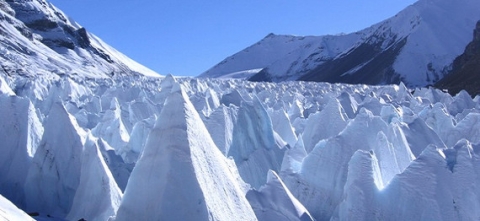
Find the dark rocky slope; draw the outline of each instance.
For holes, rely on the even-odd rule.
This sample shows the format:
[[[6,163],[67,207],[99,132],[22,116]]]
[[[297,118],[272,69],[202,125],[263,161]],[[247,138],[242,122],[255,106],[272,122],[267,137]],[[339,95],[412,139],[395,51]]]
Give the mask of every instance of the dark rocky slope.
[[[454,60],[451,73],[434,85],[439,88],[448,90],[449,93],[453,95],[456,94],[462,90],[466,90],[470,95],[474,96],[480,94],[480,21],[478,21],[475,29],[473,33],[473,41],[468,44],[465,50],[465,52]]]

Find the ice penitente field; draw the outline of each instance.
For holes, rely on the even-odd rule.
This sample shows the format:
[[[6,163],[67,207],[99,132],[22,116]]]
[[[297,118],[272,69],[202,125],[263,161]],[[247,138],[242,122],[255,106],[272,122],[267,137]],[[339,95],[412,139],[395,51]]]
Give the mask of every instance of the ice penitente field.
[[[175,77],[159,75],[128,58],[88,32],[45,0],[0,1],[0,169],[0,220],[217,220],[221,221],[244,220],[480,220],[480,96],[473,98],[464,91],[454,96],[432,87],[413,87],[431,82],[422,76],[409,71],[408,79],[421,78],[416,84],[371,85],[288,81],[275,83],[247,81],[230,77],[245,77],[261,71],[263,67],[242,67],[222,73],[229,79]],[[401,15],[408,16],[427,11],[427,4],[453,6],[453,2],[445,0],[420,0]],[[466,43],[471,38],[470,17],[454,34]],[[435,57],[432,70],[442,67],[457,55],[448,52],[446,57]],[[422,31],[437,31],[426,23],[413,30],[412,39]],[[459,8],[479,3],[472,0],[460,0]],[[454,42],[450,48],[461,53],[461,42]],[[413,19],[411,25],[431,20]],[[272,41],[291,37],[270,36]],[[466,15],[479,8],[468,8]],[[227,62],[219,70],[235,63]],[[452,7],[453,12],[463,11]]]
[[[239,80],[218,80],[212,79],[127,77],[108,79],[82,80],[51,76],[32,80],[21,77],[9,77],[1,80],[1,123],[0,134],[2,142],[1,193],[24,211],[68,219],[106,220],[113,217],[119,220],[175,220],[323,220],[327,219],[392,220],[419,219],[426,220],[476,220],[479,216],[479,154],[480,101],[463,92],[454,97],[433,88],[412,91],[402,85],[376,86],[297,82],[273,83],[255,83]]]

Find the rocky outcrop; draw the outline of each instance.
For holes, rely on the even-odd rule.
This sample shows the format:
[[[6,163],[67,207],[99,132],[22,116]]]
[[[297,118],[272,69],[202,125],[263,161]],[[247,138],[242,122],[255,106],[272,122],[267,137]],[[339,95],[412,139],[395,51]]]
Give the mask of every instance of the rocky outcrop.
[[[25,76],[46,75],[56,77],[68,75],[79,76],[98,77],[102,78],[114,75],[131,75],[140,76],[144,75],[157,77],[159,75],[125,56],[107,44],[74,21],[53,5],[46,0],[0,0],[0,56],[0,75],[5,76],[21,75]]]
[[[47,2],[43,0],[29,1],[16,0],[8,2],[14,11],[14,16],[25,24],[33,32],[41,36],[42,42],[49,47],[53,49],[59,47],[74,50],[76,46],[86,49],[91,47],[86,30],[82,27],[76,27],[67,20],[65,15],[59,12],[52,12]],[[56,33],[53,36],[52,33]]]
[[[435,85],[436,87],[448,90],[450,94],[454,95],[462,90],[466,90],[471,96],[474,96],[480,94],[480,26],[480,21],[478,21],[475,29],[473,33],[473,40],[467,46],[464,53],[458,57],[454,60],[450,74],[440,81]]]
[[[386,49],[382,49],[382,45],[385,44],[384,40],[372,43],[363,43],[340,57],[325,63],[312,70],[312,71],[299,78],[299,80],[322,82],[328,82],[332,83],[341,82],[353,84],[361,83],[366,84],[398,84],[402,80],[400,75],[392,68],[395,61],[400,52],[407,41],[406,38],[390,43]]]

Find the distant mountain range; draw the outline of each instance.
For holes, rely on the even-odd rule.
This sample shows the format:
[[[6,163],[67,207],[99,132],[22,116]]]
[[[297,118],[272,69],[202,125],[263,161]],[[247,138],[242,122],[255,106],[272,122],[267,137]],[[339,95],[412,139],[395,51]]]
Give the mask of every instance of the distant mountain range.
[[[472,30],[480,19],[480,0],[420,0],[393,17],[358,32],[341,35],[311,36],[294,36],[270,34],[257,43],[227,58],[199,76],[201,77],[222,78],[243,78],[253,81],[271,81],[276,82],[292,80],[331,82],[338,83],[387,84],[403,82],[409,87],[415,87],[433,85],[447,89],[453,94],[465,88],[470,94],[478,94],[475,88],[478,67],[477,43],[471,43],[463,56],[462,53],[471,40]],[[78,24],[45,0],[0,0],[0,73],[7,75],[17,75],[28,76],[38,75],[69,76],[106,77],[117,75],[160,76],[153,71],[139,64],[116,50]]]
[[[111,76],[117,74],[123,74],[143,76],[159,76],[157,73],[137,63],[108,45],[75,22],[70,19],[62,12],[46,1],[42,0],[0,0],[0,60],[1,66],[0,71],[7,75],[21,75],[26,76],[51,74],[72,76],[77,75],[97,78]]]
[[[310,36],[291,36],[270,34],[257,43],[229,57],[200,75],[200,77],[239,77],[248,79],[252,81],[270,81],[277,82],[291,80],[316,81],[342,83],[387,84],[403,82],[410,87],[414,87],[432,85],[447,75],[452,68],[452,61],[462,53],[465,47],[471,40],[471,33],[476,23],[480,18],[480,0],[419,0],[393,17],[360,31],[344,35]]]

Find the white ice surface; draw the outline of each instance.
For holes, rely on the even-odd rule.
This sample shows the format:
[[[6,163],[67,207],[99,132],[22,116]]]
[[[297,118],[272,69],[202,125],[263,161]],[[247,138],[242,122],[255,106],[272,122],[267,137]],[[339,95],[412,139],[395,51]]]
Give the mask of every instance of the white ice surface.
[[[145,150],[133,171],[126,189],[125,194],[118,212],[116,220],[257,220],[245,197],[245,193],[238,180],[236,168],[233,169],[215,145],[201,119],[179,84],[175,83],[170,94],[166,100],[165,105],[160,114],[154,128],[149,136]]]
[[[56,219],[108,219],[111,215],[119,219],[153,219],[164,216],[198,220],[263,219],[270,216],[258,216],[258,207],[276,214],[279,209],[299,217],[307,212],[316,220],[347,219],[354,216],[381,219],[400,220],[404,217],[419,217],[424,220],[433,219],[455,220],[459,217],[475,220],[478,215],[473,208],[479,204],[478,155],[478,129],[480,102],[462,93],[454,97],[432,88],[409,91],[404,85],[376,86],[296,82],[274,83],[255,83],[232,79],[226,80],[177,78],[168,75],[165,79],[128,77],[107,79],[47,78],[34,79],[4,75],[5,82],[16,94],[0,94],[1,146],[4,153],[0,167],[2,175],[0,193],[26,212],[39,212],[43,220],[50,215]],[[260,194],[255,203],[244,198],[248,191]],[[278,174],[278,183],[272,177],[270,170]],[[307,152],[306,138],[313,147]],[[263,185],[272,186],[262,190]],[[421,194],[422,200],[415,199]],[[469,194],[463,195],[460,189]]]
[[[12,220],[19,220],[26,221],[30,220],[33,221],[34,219],[32,218],[23,211],[18,208],[11,202],[7,199],[1,195],[0,196],[0,219],[5,221]]]
[[[259,221],[267,221],[271,220],[286,221],[291,220],[312,221],[314,220],[304,206],[293,196],[277,174],[273,171],[269,171],[267,183],[258,190],[250,190],[247,194],[247,198],[255,212]]]

